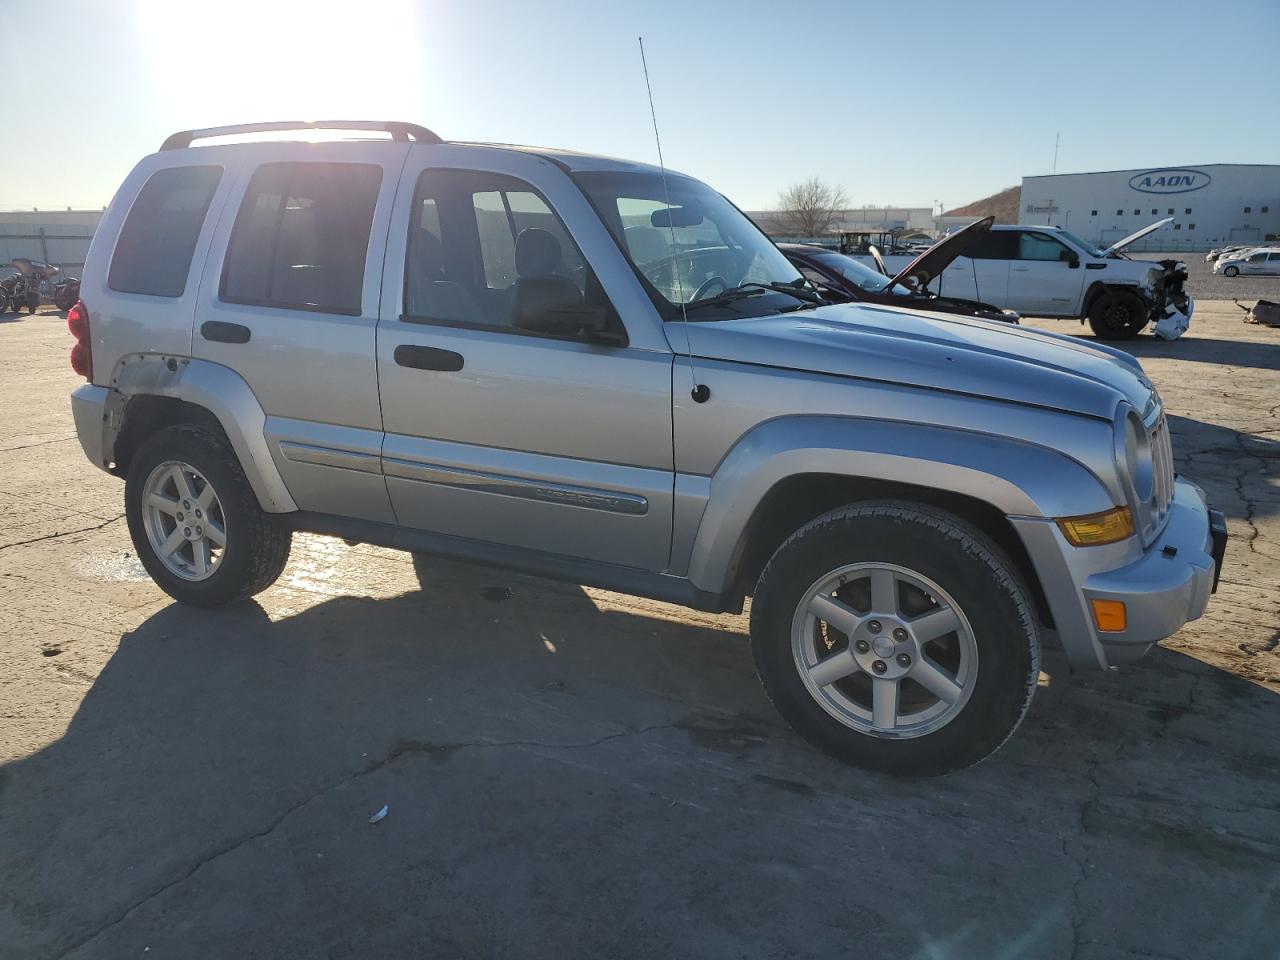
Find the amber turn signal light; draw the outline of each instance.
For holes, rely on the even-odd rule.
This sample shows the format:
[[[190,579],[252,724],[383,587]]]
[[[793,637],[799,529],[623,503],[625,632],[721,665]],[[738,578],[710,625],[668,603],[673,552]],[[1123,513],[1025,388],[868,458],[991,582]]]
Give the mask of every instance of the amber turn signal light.
[[[1099,631],[1106,632],[1121,632],[1125,630],[1127,625],[1127,614],[1124,602],[1115,600],[1093,599],[1090,602],[1095,622]]]
[[[1127,507],[1118,507],[1111,510],[1096,514],[1066,518],[1061,518],[1056,521],[1060,529],[1069,542],[1076,546],[1106,545],[1126,539],[1134,534],[1132,515]]]

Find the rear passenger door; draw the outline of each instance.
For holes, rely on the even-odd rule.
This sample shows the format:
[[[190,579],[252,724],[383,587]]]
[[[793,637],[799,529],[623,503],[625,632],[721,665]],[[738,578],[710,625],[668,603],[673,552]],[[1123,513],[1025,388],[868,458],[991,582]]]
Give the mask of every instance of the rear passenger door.
[[[391,228],[378,347],[378,365],[385,430],[383,469],[400,524],[441,535],[654,571],[667,568],[670,552],[674,476],[672,454],[672,355],[659,329],[638,321],[637,311],[655,312],[604,226],[562,170],[547,161],[514,151],[479,151],[450,145],[413,147]],[[565,309],[604,309],[614,342],[535,330],[540,314]]]
[[[406,145],[386,142],[348,142],[331,144],[265,144],[251,152],[254,160],[238,170],[238,191],[219,222],[196,310],[192,355],[232,368],[249,384],[267,416],[265,430],[272,457],[299,508],[389,523],[395,521],[379,466],[382,433],[375,356],[376,329],[385,238]]]

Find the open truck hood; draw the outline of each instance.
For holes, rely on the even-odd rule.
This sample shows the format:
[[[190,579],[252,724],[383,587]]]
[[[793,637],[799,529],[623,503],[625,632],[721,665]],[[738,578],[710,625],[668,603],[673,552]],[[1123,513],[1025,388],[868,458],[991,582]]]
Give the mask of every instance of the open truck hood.
[[[914,288],[922,290],[948,266],[990,230],[994,222],[994,216],[988,216],[972,223],[958,231],[943,238],[920,254],[892,279],[890,286],[900,283],[908,287],[903,281],[913,276],[917,284]]]
[[[689,346],[696,357],[893,383],[920,389],[934,389],[1042,407],[1110,420],[1120,399],[1127,400],[1140,412],[1145,410],[1153,392],[1138,363],[1127,353],[1071,337],[956,315],[854,303],[819,307],[787,314],[688,324]],[[683,348],[683,334],[672,342]]]
[[[1174,217],[1167,217],[1140,229],[1132,234],[1120,240],[1101,251],[1100,257],[1106,257],[1121,250],[1136,241],[1173,222]]]

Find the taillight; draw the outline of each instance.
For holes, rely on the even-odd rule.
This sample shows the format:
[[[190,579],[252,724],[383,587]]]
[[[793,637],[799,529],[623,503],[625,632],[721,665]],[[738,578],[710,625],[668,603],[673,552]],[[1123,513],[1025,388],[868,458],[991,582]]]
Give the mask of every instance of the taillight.
[[[73,371],[91,381],[92,377],[92,366],[91,343],[89,324],[89,313],[82,301],[77,301],[68,312],[67,317],[68,330],[77,340],[70,353],[70,361]]]

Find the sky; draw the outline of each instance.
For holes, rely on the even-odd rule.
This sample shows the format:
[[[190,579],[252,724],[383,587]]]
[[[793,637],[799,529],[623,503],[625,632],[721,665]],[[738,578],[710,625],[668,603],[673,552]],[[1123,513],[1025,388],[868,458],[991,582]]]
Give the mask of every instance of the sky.
[[[446,139],[531,143],[655,162],[656,152],[637,40],[643,34],[666,163],[709,183],[746,209],[771,209],[785,186],[814,175],[843,187],[852,205],[958,206],[1053,169],[1055,136],[1059,137],[1057,172],[1224,163],[1280,163],[1280,106],[1271,82],[1252,91],[1247,82],[1271,77],[1280,40],[1280,0],[1053,2],[820,2],[816,0],[448,2],[444,0],[205,0],[45,0],[26,55],[21,36],[7,30],[6,123],[0,126],[0,209],[102,207],[134,163],[175,130],[274,119],[400,119],[428,125]]]

